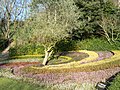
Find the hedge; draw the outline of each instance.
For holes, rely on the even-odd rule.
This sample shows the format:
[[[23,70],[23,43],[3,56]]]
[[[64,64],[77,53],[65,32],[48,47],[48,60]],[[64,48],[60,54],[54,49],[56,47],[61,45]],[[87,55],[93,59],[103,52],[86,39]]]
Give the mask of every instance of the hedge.
[[[114,56],[113,56],[110,58],[101,60],[96,62],[92,62],[83,64],[80,64],[81,61],[73,62],[65,64],[54,65],[50,65],[42,67],[37,67],[33,66],[21,69],[23,70],[23,71],[27,73],[27,72],[38,73],[57,73],[68,72],[72,72],[87,71],[94,71],[110,68],[119,67],[120,65],[120,56],[119,58],[120,54],[120,51],[112,51],[114,52]],[[96,58],[90,56],[89,58],[83,60],[89,60],[91,59],[92,60]]]

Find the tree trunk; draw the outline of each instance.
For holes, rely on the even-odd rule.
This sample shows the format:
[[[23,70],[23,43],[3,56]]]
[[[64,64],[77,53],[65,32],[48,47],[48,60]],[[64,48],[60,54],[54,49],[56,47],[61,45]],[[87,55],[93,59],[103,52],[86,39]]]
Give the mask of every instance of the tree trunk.
[[[45,49],[45,56],[42,64],[45,65],[47,64],[48,60],[51,56],[53,52],[53,50],[50,50],[53,48],[51,47],[47,49]]]
[[[45,65],[46,65],[49,57],[49,52],[45,50],[45,56],[42,64]]]
[[[7,47],[8,48],[6,48],[2,51],[2,55],[3,54],[9,53],[8,52],[11,47],[12,45],[13,47],[14,41],[10,43]]]

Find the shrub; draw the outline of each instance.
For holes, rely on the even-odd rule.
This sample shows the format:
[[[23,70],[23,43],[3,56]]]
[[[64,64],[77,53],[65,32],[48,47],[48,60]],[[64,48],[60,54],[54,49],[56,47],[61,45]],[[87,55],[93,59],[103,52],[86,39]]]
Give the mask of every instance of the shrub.
[[[86,39],[81,41],[77,41],[77,44],[76,42],[77,45],[76,44],[78,51],[79,50],[85,50],[83,49],[88,50],[101,51],[105,51],[116,50],[120,49],[120,43],[118,42],[117,42],[113,44],[108,43],[105,39],[101,38],[92,38],[90,39]]]
[[[87,50],[100,51],[104,51],[119,50],[120,48],[120,43],[118,41],[113,44],[111,44],[104,39],[102,38],[89,38],[91,39],[86,39],[81,41],[75,40],[63,40],[57,43],[54,50],[56,52],[70,51],[75,50]],[[44,48],[43,46],[39,44],[40,45],[32,44],[27,44],[29,45],[21,46],[17,46],[13,48],[10,49],[10,56],[26,55],[41,54],[45,53],[44,52]]]
[[[43,58],[45,56],[42,54],[38,54],[40,55],[27,55],[15,56],[10,57],[9,59],[22,59],[35,58]]]
[[[63,40],[62,40],[56,44],[55,49],[55,51],[61,51],[59,52],[64,51],[68,51],[77,50],[76,43],[76,41],[67,39]]]
[[[17,46],[13,48],[10,49],[10,56],[14,56],[23,55],[28,55],[39,54],[43,54],[44,52],[44,50],[43,46],[34,44],[27,44],[29,45],[21,46]]]
[[[114,42],[116,43],[110,44],[106,39],[102,38],[97,38],[93,37],[93,38],[81,40],[82,41],[76,40],[64,40],[56,44],[56,50],[59,51],[64,51],[79,50],[85,50],[100,51],[104,51],[119,50],[120,49],[120,45],[119,41]]]

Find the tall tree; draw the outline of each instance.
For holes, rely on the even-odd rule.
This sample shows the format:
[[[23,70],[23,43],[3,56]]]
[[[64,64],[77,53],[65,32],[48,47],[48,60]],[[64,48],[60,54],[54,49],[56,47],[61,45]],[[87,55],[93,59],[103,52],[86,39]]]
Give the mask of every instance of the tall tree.
[[[26,8],[27,0],[0,0],[0,30],[2,39],[5,39],[8,43],[8,45],[11,44],[13,38],[12,38],[15,33],[19,27],[18,28],[19,24],[19,21],[24,17],[22,17],[25,12]],[[6,48],[5,52],[9,50],[9,48]]]
[[[75,0],[76,2],[76,4],[79,9],[79,14],[80,12],[79,19],[79,29],[73,30],[74,31],[70,34],[74,35],[72,36],[79,39],[83,39],[84,38],[89,37],[94,34],[95,31],[96,33],[96,30],[100,29],[99,24],[98,26],[97,21],[99,21],[101,17],[101,10],[102,12],[101,5],[101,1],[103,0]]]
[[[103,31],[102,34],[107,40],[108,42],[112,44],[113,43],[116,41],[120,40],[120,7],[119,9],[118,5],[114,4],[115,3],[108,0],[108,2],[105,2],[104,6],[103,4],[103,9],[101,17],[102,17],[100,21],[98,21],[99,26],[101,27]]]
[[[33,15],[31,19],[26,22],[28,22],[27,25],[28,26],[26,30],[25,31],[29,32],[28,36],[31,36],[28,38],[32,38],[29,40],[35,41],[40,43],[44,46],[45,50],[45,57],[43,61],[43,65],[46,65],[48,60],[49,60],[53,52],[53,49],[56,43],[62,39],[63,39],[69,36],[68,32],[70,32],[74,27],[75,29],[78,17],[77,8],[73,0],[38,0],[38,1],[33,3],[33,9],[32,13]],[[43,8],[45,9],[40,9]]]
[[[88,39],[91,36],[96,35],[101,36],[101,32],[103,32],[103,30],[99,24],[97,23],[103,19],[103,17],[102,19],[103,15],[109,16],[108,15],[114,16],[116,14],[117,16],[116,11],[117,8],[115,6],[115,4],[113,4],[113,0],[74,0],[76,1],[76,5],[78,6],[80,14],[79,17],[79,29],[73,30],[72,34],[73,36],[74,37],[79,39],[83,39],[87,37]]]

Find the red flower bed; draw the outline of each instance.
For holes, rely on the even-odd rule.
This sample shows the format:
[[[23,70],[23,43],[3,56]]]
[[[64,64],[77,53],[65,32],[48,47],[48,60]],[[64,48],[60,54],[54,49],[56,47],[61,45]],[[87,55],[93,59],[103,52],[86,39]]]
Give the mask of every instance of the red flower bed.
[[[11,67],[17,67],[24,66],[33,65],[40,64],[40,62],[15,62],[13,63],[8,63],[0,64],[0,67],[4,68]]]

